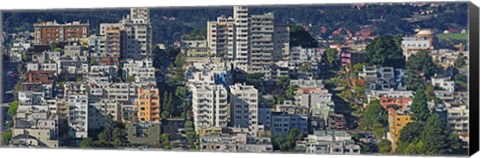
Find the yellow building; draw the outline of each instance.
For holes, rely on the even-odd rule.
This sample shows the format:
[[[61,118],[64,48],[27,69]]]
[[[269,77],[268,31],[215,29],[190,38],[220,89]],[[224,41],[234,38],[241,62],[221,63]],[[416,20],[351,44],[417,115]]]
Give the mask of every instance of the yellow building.
[[[160,96],[158,88],[148,87],[141,87],[138,89],[137,112],[138,120],[141,122],[160,122],[161,119],[160,114],[161,116],[160,105]]]
[[[396,144],[398,139],[400,135],[401,130],[409,123],[412,122],[411,116],[408,114],[401,113],[397,112],[392,109],[389,109],[389,114],[388,118],[389,124],[389,132],[392,143],[392,151],[395,151],[397,144]]]

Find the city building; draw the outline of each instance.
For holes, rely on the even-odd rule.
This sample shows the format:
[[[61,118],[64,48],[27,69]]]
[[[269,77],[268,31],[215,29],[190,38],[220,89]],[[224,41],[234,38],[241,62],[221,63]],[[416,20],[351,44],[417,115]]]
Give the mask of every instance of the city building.
[[[160,96],[158,88],[150,87],[139,87],[138,90],[138,98],[137,102],[138,110],[137,116],[139,121],[142,122],[160,122],[161,117],[160,108]]]
[[[89,109],[89,118],[88,116],[89,122],[89,129],[100,129],[105,126],[104,125],[104,119],[110,115],[114,121],[121,121],[121,103],[115,100],[105,99],[97,99],[99,100],[90,101],[88,111]],[[92,100],[94,99],[89,99]]]
[[[431,78],[431,84],[436,87],[438,87],[450,92],[455,92],[455,83],[452,79],[451,81],[451,77],[447,77],[440,75],[436,74],[432,77]]]
[[[294,99],[295,97],[295,102],[298,106],[302,106],[307,107],[310,109],[318,104],[324,104],[329,105],[333,104],[332,98],[332,94],[328,93],[328,89],[317,87],[313,88],[298,88],[295,94]]]
[[[272,112],[272,118],[271,125],[272,135],[275,136],[279,136],[277,135],[284,136],[288,136],[289,133],[291,129],[296,129],[303,133],[303,134],[307,134],[308,132],[308,118],[306,115],[290,114],[286,112]]]
[[[67,99],[68,103],[68,128],[69,126],[68,134],[70,138],[79,139],[83,139],[88,137],[89,118],[87,117],[89,116],[88,111],[89,113],[88,107],[89,109],[88,102],[88,96],[86,95],[69,95]],[[74,141],[75,143],[73,144],[79,143],[79,141]]]
[[[140,144],[145,145],[151,147],[160,147],[161,139],[161,126],[160,122],[147,122],[149,123],[143,122],[136,123],[134,122],[127,122],[126,125],[127,133],[126,131],[128,141],[133,144]]]
[[[425,50],[429,51],[434,49],[433,46],[433,34],[431,30],[424,29],[417,32],[418,33],[414,36],[410,36],[404,37],[402,39],[401,46],[403,50],[403,53],[406,58],[407,61],[409,57],[410,57],[410,55],[414,54],[419,51],[424,50]]]
[[[59,147],[59,139],[58,118],[56,115],[52,115],[49,111],[35,110],[28,110],[24,111],[18,109],[16,118],[14,118],[14,125],[12,128],[12,134],[11,145],[21,147],[25,146],[48,147],[50,148]]]
[[[127,60],[124,64],[123,62],[122,73],[123,74],[122,78],[126,80],[130,80],[128,79],[133,76],[134,82],[141,83],[152,84],[156,85],[155,69],[153,66],[153,60],[148,58],[146,58],[142,60]]]
[[[259,110],[258,101],[258,90],[251,85],[239,84],[238,83],[230,86],[230,90],[231,118],[231,122],[233,127],[245,128],[249,128],[249,134],[256,135],[258,131],[258,108]]]
[[[304,140],[298,141],[296,143],[296,151],[303,152],[310,154],[350,154],[348,155],[356,154],[356,155],[360,154],[361,149],[359,145],[356,145],[354,141],[352,140],[352,136],[343,130],[338,131],[330,130],[323,130],[319,131],[314,131],[313,134],[309,134]]]
[[[53,42],[61,42],[66,41],[72,39],[84,38],[89,36],[90,26],[88,22],[74,21],[70,23],[60,24],[55,21],[50,21],[46,22],[42,22],[33,24],[34,28],[34,44],[48,45]]]
[[[200,151],[205,151],[226,152],[273,152],[273,147],[271,143],[271,139],[268,137],[257,137],[253,136],[243,133],[237,133],[239,134],[223,135],[216,135],[200,136],[199,140],[200,144]]]
[[[195,130],[198,132],[201,128],[216,127],[226,127],[229,120],[228,115],[229,104],[227,99],[228,95],[226,88],[222,85],[204,83],[192,86],[189,90],[192,92],[192,107],[194,122]]]
[[[396,151],[395,150],[397,146],[398,138],[399,140],[401,130],[409,123],[413,121],[411,117],[408,113],[402,112],[404,110],[396,111],[392,108],[389,108],[388,111],[388,117],[389,131],[387,135],[387,137],[392,143],[392,151]]]

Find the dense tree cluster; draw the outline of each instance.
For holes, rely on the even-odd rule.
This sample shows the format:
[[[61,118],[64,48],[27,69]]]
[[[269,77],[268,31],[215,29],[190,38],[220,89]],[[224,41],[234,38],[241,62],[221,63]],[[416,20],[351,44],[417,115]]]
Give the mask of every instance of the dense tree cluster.
[[[385,66],[388,67],[402,68],[404,67],[405,59],[402,52],[403,51],[401,47],[400,46],[400,39],[402,39],[398,36],[386,35],[387,36],[383,36],[376,38],[366,48],[367,53],[365,55],[365,59],[368,64],[371,65],[379,67]]]

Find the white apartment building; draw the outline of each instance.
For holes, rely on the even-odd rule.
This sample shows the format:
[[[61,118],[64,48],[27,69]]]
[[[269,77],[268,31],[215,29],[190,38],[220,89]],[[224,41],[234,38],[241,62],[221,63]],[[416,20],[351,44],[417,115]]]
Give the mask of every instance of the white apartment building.
[[[444,104],[446,104],[447,114],[448,125],[451,129],[459,134],[468,134],[469,130],[469,110],[468,106],[463,104],[457,103],[448,103],[448,102]]]
[[[432,39],[433,33],[429,30],[420,30],[415,36],[411,36],[403,37],[402,39],[401,46],[403,50],[403,53],[406,58],[407,61],[411,54],[414,54],[421,50],[433,50],[433,46]]]
[[[156,83],[155,73],[155,69],[153,66],[153,60],[149,58],[146,58],[142,60],[129,60],[125,63],[123,65],[122,71],[123,76],[121,76],[125,79],[130,76],[134,77],[135,78],[135,82],[140,83],[150,83],[155,85]]]
[[[27,63],[27,71],[40,71],[38,70],[47,71],[53,71],[57,72],[57,64],[55,63]]]
[[[298,141],[296,145],[297,150],[311,154],[360,154],[361,149],[359,145],[356,145],[354,141],[352,140],[352,136],[345,131],[337,131],[330,130],[326,131],[314,131],[314,133],[309,135],[302,141]]]
[[[228,107],[229,105],[227,99],[228,93],[224,86],[222,85],[204,83],[202,84],[193,85],[189,90],[192,92],[192,108],[194,120],[194,125],[197,132],[198,132],[200,128],[215,127],[226,127],[228,122]]]
[[[69,129],[68,133],[71,138],[77,138],[82,139],[88,137],[88,127],[89,122],[88,115],[89,110],[88,109],[88,96],[86,95],[70,95],[67,100],[68,102],[68,123]]]
[[[123,103],[133,103],[136,101],[137,97],[137,89],[139,85],[138,85],[131,83],[94,83],[89,85],[88,84],[90,93],[88,94],[92,97],[99,98],[104,98],[113,99]]]
[[[270,65],[273,64],[274,54],[279,61],[287,55],[289,43],[287,39],[289,30],[285,27],[280,27],[275,30],[274,21],[274,17],[273,13],[270,13],[258,15],[249,15],[247,6],[234,6],[233,17],[220,16],[214,21],[207,21],[207,44],[210,49],[210,54],[222,57],[227,60],[228,63],[232,63],[234,66],[247,72],[266,72],[270,71]]]
[[[451,77],[446,77],[435,74],[432,78],[431,76],[431,84],[434,86],[439,87],[447,91],[451,92],[455,92],[455,83],[452,79],[451,81]]]
[[[40,105],[44,103],[45,103],[45,93],[43,92],[24,91],[23,91],[19,91],[18,94],[18,98],[19,104],[30,105]]]
[[[333,105],[332,94],[329,93],[327,89],[316,87],[314,88],[299,88],[296,92],[294,97],[295,99],[295,103],[297,106],[301,106],[311,108],[319,104],[326,105]]]
[[[251,136],[247,134],[243,133],[240,133],[232,135],[221,135],[202,136],[199,138],[200,146],[200,150],[203,151],[229,152],[273,152],[273,147],[271,143],[271,138],[267,137],[259,137]]]
[[[290,84],[292,85],[296,85],[300,87],[299,88],[315,87],[324,88],[323,80],[316,80],[310,79],[312,80],[299,79],[295,79],[297,80],[290,80]]]
[[[258,90],[251,85],[239,84],[238,83],[230,86],[230,98],[232,119],[232,125],[235,127],[248,128],[250,134],[256,135],[258,131],[258,118],[259,120],[258,113],[259,108],[258,105]]]

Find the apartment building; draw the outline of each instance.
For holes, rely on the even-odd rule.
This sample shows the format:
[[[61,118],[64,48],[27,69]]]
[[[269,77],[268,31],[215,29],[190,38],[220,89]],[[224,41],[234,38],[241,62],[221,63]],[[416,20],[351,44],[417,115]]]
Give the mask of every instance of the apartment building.
[[[27,63],[27,71],[55,71],[56,73],[57,69],[57,64],[55,63]]]
[[[450,92],[455,92],[455,83],[451,78],[451,77],[442,76],[442,75],[435,74],[432,78],[431,76],[431,83],[432,85],[443,89]]]
[[[130,8],[130,14],[125,17],[117,23],[104,23],[100,24],[100,35],[105,37],[106,42],[103,44],[105,47],[104,51],[108,52],[121,53],[121,59],[142,59],[151,55],[152,47],[152,30],[150,22],[150,10],[147,8]],[[116,56],[112,55],[111,57],[116,57],[112,60],[117,60]],[[95,44],[94,42],[91,44]]]
[[[39,105],[45,103],[45,93],[43,92],[25,91],[19,91],[18,94],[18,100],[19,104],[30,105]]]
[[[226,127],[228,122],[228,112],[229,106],[227,98],[228,94],[226,88],[222,85],[204,83],[202,84],[194,85],[189,89],[192,93],[192,107],[194,122],[195,130],[198,132],[201,128],[216,127]]]
[[[14,125],[12,128],[12,139],[10,143],[14,146],[20,146],[18,147],[26,146],[47,147],[51,148],[58,147],[60,142],[59,141],[58,117],[56,115],[52,115],[49,111],[31,110],[19,110],[17,113],[18,117],[14,118]]]
[[[86,95],[69,95],[67,99],[68,105],[68,123],[69,129],[68,133],[71,138],[80,139],[86,138],[88,137],[89,117],[88,119],[89,114],[88,113],[89,103],[88,96]]]
[[[309,134],[303,141],[298,141],[296,144],[296,150],[302,152],[310,154],[347,154],[351,155],[353,154],[357,155],[360,154],[361,149],[359,145],[356,145],[352,139],[351,135],[346,132],[342,130],[338,131],[330,130],[324,130],[320,131],[314,131],[313,134]]]
[[[88,22],[74,21],[70,23],[66,23],[62,24],[58,23],[55,21],[50,21],[46,22],[40,22],[34,24],[34,44],[47,45],[53,42],[61,42],[66,41],[70,39],[80,38],[84,38],[89,36],[90,26]]]
[[[139,87],[138,90],[138,96],[137,105],[138,109],[137,116],[139,121],[142,122],[160,122],[161,117],[160,108],[160,96],[158,88],[150,87]]]
[[[89,129],[101,129],[104,125],[104,118],[109,116],[110,115],[114,121],[121,121],[121,103],[115,100],[105,99],[89,99],[91,100],[89,104],[88,112],[89,116],[88,115],[89,123]]]
[[[295,79],[297,80],[290,80],[290,84],[292,85],[296,85],[300,87],[300,88],[304,88],[315,87],[324,88],[324,85],[323,80],[316,80],[310,79],[312,80],[299,79]]]
[[[259,110],[258,101],[258,90],[251,85],[239,84],[238,83],[230,86],[230,93],[231,113],[232,115],[231,122],[234,127],[248,128],[250,134],[256,135],[258,131],[258,108]]]
[[[391,108],[389,109],[388,110],[388,116],[389,128],[389,132],[387,136],[392,143],[392,151],[396,151],[395,150],[397,146],[398,138],[399,140],[401,130],[409,123],[413,121],[411,117],[408,113],[402,112],[402,110],[398,111],[396,111],[392,108]]]
[[[308,132],[308,115],[290,114],[286,112],[272,112],[272,118],[271,125],[272,135],[275,136],[279,136],[277,135],[283,136],[287,136],[291,129],[296,129],[301,131],[302,133],[307,134]]]
[[[318,104],[322,104],[329,105],[333,104],[332,98],[332,94],[328,93],[328,89],[316,87],[314,88],[299,88],[295,93],[295,97],[294,95],[296,105],[311,108],[317,105]]]
[[[369,103],[374,100],[380,100],[381,97],[398,98],[413,98],[414,94],[414,92],[413,91],[403,90],[395,90],[392,89],[388,90],[367,90],[366,94],[367,98],[367,103]]]
[[[273,63],[274,39],[273,41],[274,27],[274,17],[273,13],[268,13],[261,15],[251,15],[250,18],[250,47],[249,62],[250,66],[249,71],[256,72],[270,72],[270,67]]]
[[[55,76],[55,72],[53,71],[44,71],[38,70],[40,71],[30,71],[25,75],[28,83],[33,83],[46,84],[50,84],[54,83]]]
[[[287,55],[289,44],[287,40],[289,30],[285,27],[280,27],[275,30],[274,21],[274,17],[273,13],[269,13],[256,15],[249,15],[247,6],[234,6],[232,17],[221,16],[216,19],[216,21],[207,21],[207,44],[210,49],[210,54],[222,57],[229,63],[233,64],[236,67],[247,72],[269,72],[271,64],[273,64],[275,54],[277,60],[284,59]]]
[[[469,109],[467,105],[460,103],[454,103],[456,102],[448,103],[449,102],[445,103],[447,111],[447,115],[448,127],[458,134],[463,134],[461,135],[468,134],[469,132],[469,120],[468,122],[469,114]]]
[[[411,36],[403,37],[402,39],[401,46],[403,50],[403,53],[407,60],[413,54],[417,54],[415,53],[422,50],[426,50],[428,51],[433,50],[433,34],[431,30],[419,30],[415,36]]]
[[[136,83],[145,83],[152,84],[156,85],[155,69],[153,66],[153,60],[149,58],[144,58],[146,59],[138,60],[127,60],[126,63],[123,63],[122,74],[123,74],[122,78],[125,79],[129,77],[134,77]]]
[[[199,138],[200,146],[200,151],[206,151],[227,152],[273,152],[273,147],[271,143],[271,139],[268,137],[259,137],[251,136],[245,133],[237,133],[239,134],[225,135],[214,135],[202,136]]]
[[[286,61],[290,60],[289,59],[290,53],[290,28],[287,26],[275,26],[274,29],[273,40],[274,48],[273,52],[272,57],[273,62]]]
[[[147,122],[149,123],[143,122],[127,122],[126,125],[127,133],[126,131],[128,141],[131,143],[136,144],[140,144],[145,145],[151,147],[160,147],[161,143],[161,123],[159,122]]]
[[[65,45],[64,48],[64,54],[62,55],[67,56],[75,57],[78,56],[87,56],[87,52],[86,54],[84,47],[76,43],[71,44],[73,45]]]

